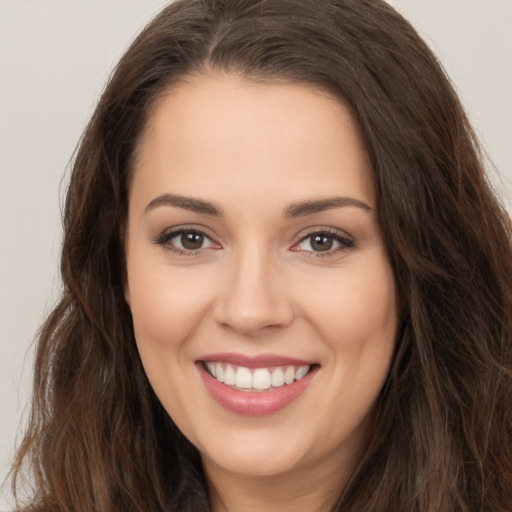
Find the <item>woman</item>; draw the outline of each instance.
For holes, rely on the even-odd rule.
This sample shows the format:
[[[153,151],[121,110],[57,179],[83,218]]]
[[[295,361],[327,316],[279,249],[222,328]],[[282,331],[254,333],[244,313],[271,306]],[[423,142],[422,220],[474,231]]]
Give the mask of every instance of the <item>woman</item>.
[[[119,64],[80,143],[67,196],[62,261],[63,297],[45,324],[39,340],[31,421],[15,465],[15,478],[27,463],[37,488],[29,507],[34,510],[116,511],[121,510],[228,510],[509,511],[512,507],[512,282],[511,224],[486,182],[474,136],[457,98],[434,57],[407,22],[383,2],[366,0],[188,0],[169,5],[137,38]]]

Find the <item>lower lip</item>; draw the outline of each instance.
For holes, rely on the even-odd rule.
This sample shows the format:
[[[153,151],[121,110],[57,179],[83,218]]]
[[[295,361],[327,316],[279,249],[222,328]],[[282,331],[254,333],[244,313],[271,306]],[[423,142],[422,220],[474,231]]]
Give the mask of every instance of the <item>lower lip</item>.
[[[201,376],[206,387],[216,402],[226,409],[239,415],[254,416],[261,416],[273,414],[283,409],[302,394],[310,383],[315,372],[316,374],[316,367],[312,368],[305,377],[291,384],[282,386],[269,391],[240,391],[232,388],[218,381],[209,374],[202,363],[198,361],[197,365]]]

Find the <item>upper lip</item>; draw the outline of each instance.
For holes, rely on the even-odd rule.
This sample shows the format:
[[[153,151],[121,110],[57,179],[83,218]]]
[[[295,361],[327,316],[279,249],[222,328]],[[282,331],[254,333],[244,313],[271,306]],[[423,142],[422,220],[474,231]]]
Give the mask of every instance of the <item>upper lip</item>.
[[[256,355],[246,355],[238,353],[217,353],[213,354],[209,354],[198,358],[198,361],[207,362],[220,362],[253,369],[257,368],[279,366],[302,366],[315,364],[314,362],[306,360],[279,355],[267,353]]]

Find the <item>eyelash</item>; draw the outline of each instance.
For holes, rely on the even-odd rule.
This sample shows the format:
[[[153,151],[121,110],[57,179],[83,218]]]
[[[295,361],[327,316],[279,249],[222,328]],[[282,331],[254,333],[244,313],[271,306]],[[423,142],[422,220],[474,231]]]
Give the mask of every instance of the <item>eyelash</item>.
[[[306,251],[298,249],[291,249],[297,252],[299,252],[306,257],[311,258],[323,258],[332,256],[342,251],[353,248],[355,245],[355,241],[351,238],[341,235],[339,231],[333,229],[325,228],[310,232],[301,238],[293,247],[297,247],[304,242],[309,239],[311,240],[314,236],[326,236],[339,244],[338,248],[333,250],[329,249],[325,251]]]
[[[310,232],[304,236],[292,246],[291,251],[300,253],[306,257],[311,258],[323,258],[331,256],[341,251],[353,248],[356,242],[351,238],[341,235],[339,231],[332,229],[325,228]],[[199,229],[190,227],[184,227],[169,231],[164,231],[153,241],[156,245],[163,246],[168,250],[178,255],[187,257],[200,255],[209,248],[202,247],[196,250],[178,248],[169,243],[174,238],[187,233],[201,236],[205,239],[216,245],[220,248],[220,244],[211,237]],[[323,251],[307,251],[294,248],[299,246],[308,239],[312,239],[315,235],[328,237],[340,245],[334,250],[330,249]]]
[[[193,234],[201,236],[212,243],[221,246],[208,235],[199,229],[190,227],[182,227],[177,229],[169,231],[165,231],[160,234],[158,238],[153,241],[156,245],[162,246],[166,249],[180,256],[197,256],[204,252],[207,248],[200,248],[196,250],[183,249],[176,247],[169,243],[172,239],[184,234]]]

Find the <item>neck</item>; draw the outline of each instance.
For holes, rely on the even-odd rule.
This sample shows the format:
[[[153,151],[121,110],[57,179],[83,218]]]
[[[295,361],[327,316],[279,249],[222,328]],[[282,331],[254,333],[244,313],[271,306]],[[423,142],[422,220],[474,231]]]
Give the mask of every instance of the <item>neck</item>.
[[[265,476],[250,476],[235,474],[221,468],[212,461],[203,459],[203,463],[208,484],[211,512],[266,512],[278,510],[282,512],[296,512],[297,510],[311,512],[326,512],[330,511],[347,479],[348,470],[332,464],[324,465],[320,471],[318,465],[291,470],[284,474]]]

